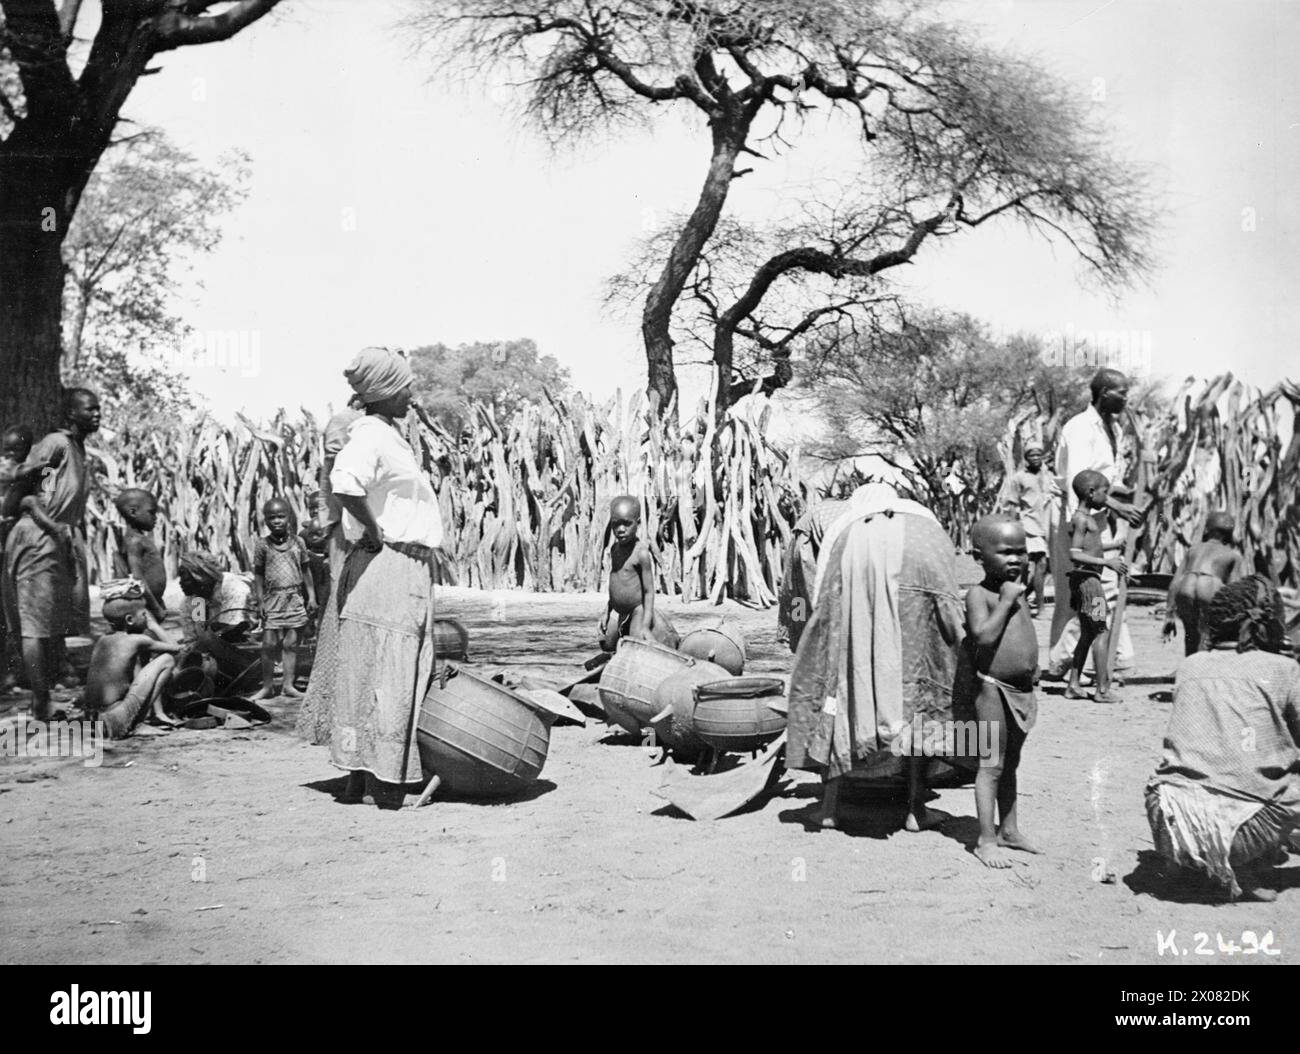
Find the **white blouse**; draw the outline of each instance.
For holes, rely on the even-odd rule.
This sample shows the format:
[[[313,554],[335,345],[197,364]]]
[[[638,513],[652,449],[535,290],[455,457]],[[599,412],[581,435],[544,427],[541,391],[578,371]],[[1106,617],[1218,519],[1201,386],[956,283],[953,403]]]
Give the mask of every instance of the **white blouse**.
[[[329,481],[333,494],[364,497],[372,514],[382,530],[386,541],[437,546],[441,544],[443,532],[436,492],[420,466],[413,450],[396,428],[377,416],[367,415],[350,424],[347,441],[336,457]],[[364,532],[362,525],[346,510],[343,517],[344,535],[350,541],[356,541]]]

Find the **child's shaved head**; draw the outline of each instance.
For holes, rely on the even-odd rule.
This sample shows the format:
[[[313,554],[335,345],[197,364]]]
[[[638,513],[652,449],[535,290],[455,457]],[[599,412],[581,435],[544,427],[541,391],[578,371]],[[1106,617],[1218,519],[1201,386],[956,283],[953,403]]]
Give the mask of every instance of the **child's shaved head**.
[[[1025,531],[1019,520],[1002,513],[993,513],[983,516],[973,527],[971,537],[972,549],[978,554],[995,544],[1010,532],[1023,537]]]
[[[0,444],[3,454],[16,459],[21,458],[25,459],[33,444],[34,434],[29,426],[22,424],[16,424],[6,427],[0,437]]]
[[[639,501],[630,495],[623,495],[613,498],[610,507],[610,520],[618,520],[639,521],[641,510]]]
[[[273,496],[264,503],[263,508],[263,512],[264,516],[269,516],[274,512],[278,512],[286,514],[291,514],[291,509],[287,501],[279,496]]]
[[[145,605],[143,599],[135,598],[120,598],[106,601],[103,606],[102,613],[106,621],[116,630],[126,629],[128,620],[133,616],[138,615],[143,616]]]
[[[1082,501],[1094,489],[1100,485],[1109,486],[1109,480],[1101,473],[1094,470],[1084,470],[1076,475],[1072,482],[1072,488],[1076,496]]]
[[[152,505],[156,504],[153,494],[146,490],[139,488],[128,488],[121,491],[114,500],[114,504],[119,513],[126,515],[129,510],[145,505]]]
[[[1204,538],[1213,538],[1230,543],[1233,539],[1235,528],[1235,519],[1229,512],[1219,510],[1211,513],[1207,518],[1203,534]]]

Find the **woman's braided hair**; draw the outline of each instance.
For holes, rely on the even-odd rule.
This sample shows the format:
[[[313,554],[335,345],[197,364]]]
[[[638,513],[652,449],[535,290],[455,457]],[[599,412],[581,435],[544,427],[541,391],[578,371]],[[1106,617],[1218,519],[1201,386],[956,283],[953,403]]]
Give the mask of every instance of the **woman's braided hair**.
[[[1285,626],[1281,596],[1275,586],[1263,575],[1257,574],[1223,587],[1210,602],[1206,615],[1206,628],[1212,644],[1236,642],[1238,651],[1260,650],[1274,652],[1284,651],[1286,643]]]

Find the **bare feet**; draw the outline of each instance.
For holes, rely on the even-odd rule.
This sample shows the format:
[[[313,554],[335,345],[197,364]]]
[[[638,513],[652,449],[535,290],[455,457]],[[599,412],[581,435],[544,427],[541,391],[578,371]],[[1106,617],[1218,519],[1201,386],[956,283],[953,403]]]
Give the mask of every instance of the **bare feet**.
[[[256,701],[273,698],[276,694],[274,687],[264,685],[260,690],[248,698],[252,701]]]
[[[283,687],[280,694],[284,697],[289,698],[303,698],[303,693],[290,683],[286,683]]]
[[[974,855],[987,867],[994,869],[1005,869],[1012,867],[1012,861],[1005,849],[997,844],[986,844],[981,842],[977,844],[974,850]]]
[[[1112,688],[1102,691],[1097,691],[1092,700],[1097,703],[1110,704],[1114,704],[1123,702],[1123,697]]]
[[[1063,694],[1063,698],[1075,700],[1087,700],[1091,698],[1088,694],[1082,691],[1082,689],[1074,686],[1067,686]]]
[[[1238,899],[1242,901],[1264,903],[1273,903],[1279,898],[1276,890],[1262,887],[1243,887],[1241,895]]]
[[[1041,854],[1042,851],[1035,846],[1018,831],[1011,832],[999,831],[998,840],[998,845],[1011,849],[1034,854]]]
[[[919,809],[909,810],[905,821],[904,828],[907,832],[915,833],[935,827],[949,817],[945,814],[921,805]]]

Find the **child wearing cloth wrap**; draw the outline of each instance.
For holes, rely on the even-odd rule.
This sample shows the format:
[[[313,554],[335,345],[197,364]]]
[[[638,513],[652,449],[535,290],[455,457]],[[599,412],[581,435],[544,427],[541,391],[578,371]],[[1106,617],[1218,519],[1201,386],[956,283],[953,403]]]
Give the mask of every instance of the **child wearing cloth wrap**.
[[[1212,600],[1203,620],[1210,647],[1187,657],[1177,671],[1173,705],[1160,764],[1145,790],[1146,808],[1155,846],[1165,861],[1202,874],[1231,899],[1275,900],[1276,890],[1258,887],[1268,879],[1271,866],[1284,860],[1287,837],[1300,821],[1300,665],[1283,653],[1286,641],[1278,590],[1263,576],[1256,575],[1223,587]]]
[[[1017,770],[1025,738],[1036,722],[1037,706],[1033,683],[1038,657],[1038,643],[1032,620],[1023,598],[1027,588],[1021,579],[1028,555],[1025,531],[1020,522],[998,513],[980,519],[971,534],[975,554],[985,573],[984,579],[968,591],[966,598],[967,647],[973,656],[976,717],[985,727],[995,730],[996,740],[988,757],[981,756],[975,786],[980,834],[973,854],[986,866],[998,869],[1012,866],[1007,849],[1035,853],[1039,852],[1019,830],[1017,816]]]

